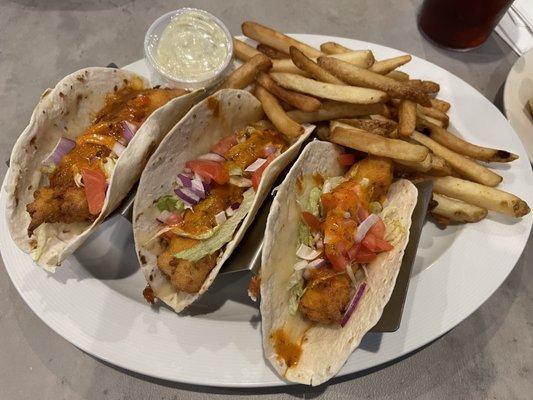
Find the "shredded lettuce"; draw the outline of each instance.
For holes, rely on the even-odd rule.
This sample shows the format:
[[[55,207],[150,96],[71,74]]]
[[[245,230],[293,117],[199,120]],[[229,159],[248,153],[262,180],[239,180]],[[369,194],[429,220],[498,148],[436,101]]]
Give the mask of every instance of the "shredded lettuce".
[[[37,244],[35,249],[34,250],[30,252],[30,255],[33,260],[37,262],[40,258],[42,254],[47,240],[45,224],[41,224],[38,228],[36,228],[34,232],[38,235],[36,235],[36,240]]]
[[[164,195],[158,199],[156,205],[157,209],[161,212],[166,211],[172,212],[177,210],[178,211],[182,211],[185,209],[185,205],[177,196],[169,195]]]
[[[298,310],[299,303],[301,298],[304,294],[306,290],[304,287],[304,283],[302,271],[294,271],[288,283],[288,289],[290,294],[288,308],[289,306],[289,313],[294,316]]]
[[[398,244],[401,239],[406,235],[406,228],[402,223],[397,216],[398,211],[396,207],[387,207],[381,212],[380,216],[386,226],[386,230],[384,239],[393,245]]]
[[[382,210],[383,209],[381,203],[376,201],[375,202],[371,202],[369,206],[370,206],[370,210],[372,214],[379,214]]]
[[[211,254],[223,247],[227,243],[231,241],[236,230],[241,222],[246,216],[251,208],[256,194],[252,188],[243,193],[243,201],[240,206],[230,218],[220,225],[216,233],[206,240],[201,241],[196,245],[186,250],[174,254],[174,257],[190,261],[195,262],[206,256]]]
[[[312,236],[310,230],[308,226],[304,221],[300,220],[299,222],[298,231],[298,247],[300,244],[304,244],[311,247],[313,245]]]
[[[307,211],[314,215],[315,217],[319,217],[320,205],[320,197],[322,193],[321,188],[317,187],[313,187],[310,191],[308,200],[306,210]]]

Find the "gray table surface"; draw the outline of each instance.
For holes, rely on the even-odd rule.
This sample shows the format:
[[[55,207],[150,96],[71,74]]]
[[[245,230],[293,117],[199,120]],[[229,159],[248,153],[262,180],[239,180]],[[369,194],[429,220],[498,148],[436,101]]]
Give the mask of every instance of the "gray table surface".
[[[212,397],[248,396],[252,398],[309,398],[446,399],[530,399],[533,389],[533,268],[526,268],[533,262],[533,240],[529,240],[527,248],[510,276],[491,298],[471,316],[442,338],[411,356],[391,365],[363,375],[341,378],[317,388],[299,386],[254,390],[216,389],[178,384],[146,378],[114,367],[85,354],[53,332],[34,315],[18,295],[4,269],[0,267],[0,399],[196,399]],[[122,66],[142,57],[142,43],[145,31],[153,20],[165,12],[184,6],[194,6],[208,10],[222,18],[234,35],[240,33],[240,23],[245,20],[256,20],[276,27],[282,31],[334,35],[360,39],[400,49],[431,61],[464,79],[501,108],[502,85],[510,68],[518,56],[494,33],[482,47],[468,53],[456,53],[435,48],[419,35],[415,22],[419,1],[356,0],[348,1],[224,1],[208,0],[184,2],[180,1],[78,0],[0,0],[0,160],[6,160],[15,141],[25,126],[41,92],[67,74],[84,66],[105,65],[112,60]],[[7,168],[1,162],[0,173],[3,179]]]

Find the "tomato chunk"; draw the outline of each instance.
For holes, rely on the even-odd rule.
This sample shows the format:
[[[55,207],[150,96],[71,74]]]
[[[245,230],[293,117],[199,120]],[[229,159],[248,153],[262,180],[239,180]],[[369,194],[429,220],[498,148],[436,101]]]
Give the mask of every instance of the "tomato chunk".
[[[262,175],[265,170],[272,161],[276,158],[276,154],[272,154],[267,157],[267,158],[265,162],[259,168],[253,172],[251,180],[252,180],[252,184],[255,190],[257,191],[262,177]]]
[[[221,155],[219,156],[224,156],[227,152],[227,151],[238,143],[237,136],[236,134],[231,134],[220,139],[218,143],[211,149],[212,152]]]
[[[374,260],[377,256],[376,254],[368,250],[363,247],[360,247],[359,250],[355,256],[353,260],[354,261],[360,263],[368,263]]]
[[[101,212],[105,199],[107,184],[105,174],[100,170],[96,170],[85,168],[82,171],[82,177],[84,185],[84,189],[88,205],[89,211],[92,215],[97,215]]]
[[[305,211],[303,212],[302,213],[302,217],[306,223],[311,229],[312,231],[316,231],[319,232],[321,228],[321,224],[319,219],[311,213]]]
[[[193,160],[186,163],[186,167],[190,169],[197,174],[203,178],[209,180],[213,180],[217,183],[221,185],[226,184],[229,180],[229,174],[222,164],[214,161],[208,160]]]
[[[377,238],[383,239],[382,238],[384,237],[386,229],[385,225],[382,219],[381,218],[369,229],[369,233],[373,235]]]
[[[349,261],[345,255],[339,250],[343,250],[336,247],[330,245],[326,245],[325,250],[326,257],[331,264],[334,270],[340,272],[345,271],[347,266],[349,265]]]
[[[165,224],[170,226],[172,225],[176,225],[183,221],[183,213],[179,212],[174,212],[165,220]]]
[[[341,154],[338,156],[338,160],[341,166],[350,166],[354,164],[356,160],[356,156],[355,154],[343,153],[345,154]]]

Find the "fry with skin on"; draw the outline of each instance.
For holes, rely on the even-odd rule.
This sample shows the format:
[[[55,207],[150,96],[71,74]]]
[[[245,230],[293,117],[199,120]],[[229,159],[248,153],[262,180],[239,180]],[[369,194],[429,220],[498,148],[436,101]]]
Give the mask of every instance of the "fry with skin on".
[[[360,50],[356,51],[334,55],[330,56],[336,59],[342,60],[362,68],[367,68],[371,66],[373,62],[373,57],[371,52],[367,50]],[[273,65],[272,72],[282,72],[295,73],[306,76],[308,75],[301,70],[301,69],[297,67],[291,59],[284,59],[280,60],[273,60]],[[309,58],[314,62],[316,62],[317,58]]]
[[[434,176],[447,176],[451,175],[452,171],[450,167],[445,160],[438,156],[432,153],[430,153],[427,160],[429,162],[424,161],[420,163],[407,162],[403,161],[395,160],[397,168],[402,171],[411,172],[422,172],[427,175]]]
[[[246,21],[241,25],[242,31],[246,36],[257,41],[258,42],[269,46],[284,53],[289,54],[289,47],[292,46],[296,47],[310,57],[318,57],[323,54],[319,51],[308,45],[290,37],[273,29],[252,21]]]
[[[492,187],[496,186],[504,179],[499,175],[474,161],[443,146],[432,139],[419,132],[414,131],[410,138],[430,149],[434,153],[446,160],[450,165],[453,168],[463,176],[475,182]]]
[[[443,112],[448,112],[451,106],[451,104],[443,100],[435,98],[431,98],[433,99],[430,99],[432,107],[438,109]]]
[[[373,89],[349,86],[345,85],[337,85],[328,83],[320,82],[298,75],[283,73],[273,73],[269,74],[279,85],[287,89],[293,90],[311,95],[317,97],[343,102],[358,104],[372,104],[386,101],[389,98],[385,92]]]
[[[379,156],[391,158],[398,160],[417,162],[423,161],[428,156],[428,149],[424,146],[408,143],[402,140],[386,138],[357,128],[350,128],[338,127],[332,130],[330,136],[330,141],[360,151]]]
[[[253,82],[258,74],[263,71],[268,71],[272,65],[270,58],[260,53],[251,58],[230,74],[221,87],[224,88],[243,89]]]
[[[406,82],[405,82],[407,85],[422,91],[427,94],[432,95],[433,95],[437,94],[440,90],[440,85],[434,82],[430,81],[424,81],[417,79],[413,79]]]
[[[448,222],[459,223],[472,223],[477,222],[486,217],[488,212],[487,209],[466,203],[460,200],[455,199],[436,193],[432,193],[432,199],[436,205],[432,208],[431,213],[440,217],[445,218]]]
[[[260,73],[257,78],[257,82],[271,93],[282,100],[298,109],[305,111],[315,111],[321,107],[321,102],[316,98],[282,88],[266,73]]]
[[[417,124],[416,122],[417,129],[422,129],[431,124],[438,126],[442,128],[445,128],[446,126],[445,122],[429,116],[422,113],[417,110]]]
[[[328,83],[337,84],[343,85],[345,83],[339,79],[325,70],[308,57],[302,52],[295,47],[291,46],[290,49],[290,57],[295,65],[300,69],[305,72],[313,78],[319,81]]]
[[[432,107],[426,107],[419,105],[417,105],[417,112],[418,112],[426,116],[426,117],[430,117],[436,119],[440,121],[446,126],[449,124],[449,119],[448,115],[444,112],[436,108]]]
[[[251,46],[244,42],[238,39],[234,38],[233,39],[234,56],[238,59],[242,61],[247,61],[256,55],[261,54],[260,52]]]
[[[272,59],[285,59],[289,58],[289,55],[262,43],[259,43],[256,48],[256,49]]]
[[[331,101],[323,101],[321,108],[313,112],[306,112],[298,110],[289,111],[288,114],[290,118],[300,123],[308,123],[324,121],[340,118],[351,118],[363,116],[376,115],[384,112],[385,108],[384,104],[356,105],[358,104],[343,103]]]
[[[352,50],[335,42],[326,42],[320,45],[320,50],[324,53],[330,55],[335,54],[339,54],[351,52]]]
[[[293,138],[297,138],[304,132],[304,128],[301,125],[290,118],[280,105],[276,98],[260,85],[257,85],[255,89],[255,95],[261,103],[265,113],[276,128],[282,133],[288,137]]]
[[[404,55],[396,57],[382,60],[374,62],[374,64],[368,69],[371,71],[383,75],[385,75],[393,71],[397,68],[411,61],[412,57],[409,55]]]
[[[416,108],[417,104],[409,100],[404,100],[400,101],[398,109],[398,133],[402,136],[410,136],[416,128]]]
[[[392,138],[398,138],[398,133],[397,129],[399,125],[394,121],[386,119],[385,120],[367,119],[337,119],[333,122],[339,122],[357,128],[376,134],[387,137]]]
[[[389,72],[386,76],[400,82],[404,82],[409,81],[410,78],[408,74],[402,71],[398,71],[394,70],[394,71]]]
[[[318,125],[315,129],[315,136],[319,139],[325,141],[329,141],[330,131],[329,126],[327,125]]]
[[[433,178],[433,192],[464,201],[464,202],[475,205],[479,207],[494,211],[514,217],[521,217],[529,213],[530,209],[527,203],[518,197],[510,193],[483,185],[454,177],[453,176]]]
[[[318,57],[318,64],[348,84],[371,88],[383,91],[395,98],[407,99],[423,105],[430,105],[429,97],[425,93],[418,89],[406,85],[393,79],[359,67],[331,57]]]
[[[509,162],[518,159],[518,155],[509,152],[505,150],[501,150],[479,146],[471,143],[436,125],[427,123],[426,128],[429,133],[429,138],[455,152],[474,159],[486,162]]]
[[[400,170],[402,166],[407,168],[402,168],[404,169],[408,171],[427,172],[431,170],[432,164],[431,160],[432,158],[432,154],[428,153],[427,157],[423,160],[419,162],[415,162],[399,160],[393,160],[398,164],[400,164]]]

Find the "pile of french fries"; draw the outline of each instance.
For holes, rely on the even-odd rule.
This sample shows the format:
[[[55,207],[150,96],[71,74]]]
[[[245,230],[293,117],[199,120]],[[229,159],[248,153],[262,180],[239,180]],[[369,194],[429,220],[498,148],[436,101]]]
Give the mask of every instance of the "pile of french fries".
[[[526,202],[514,195],[496,188],[503,179],[498,173],[488,168],[487,163],[508,163],[519,157],[507,151],[479,146],[468,142],[448,130],[450,103],[436,97],[441,87],[435,82],[413,79],[406,73],[397,69],[411,60],[411,56],[407,55],[376,61],[371,50],[353,50],[332,42],[323,43],[319,50],[274,30],[254,22],[243,22],[242,27],[243,34],[259,43],[256,48],[238,39],[234,39],[234,56],[244,63],[228,77],[222,87],[242,89],[254,84],[253,92],[260,101],[268,120],[260,121],[259,125],[272,126],[289,137],[297,137],[303,133],[302,123],[317,123],[316,136],[360,152],[392,159],[398,176],[414,180],[433,179],[433,196],[430,212],[439,225],[446,226],[452,223],[476,222],[486,217],[488,210],[519,218],[529,213],[530,209]]]

